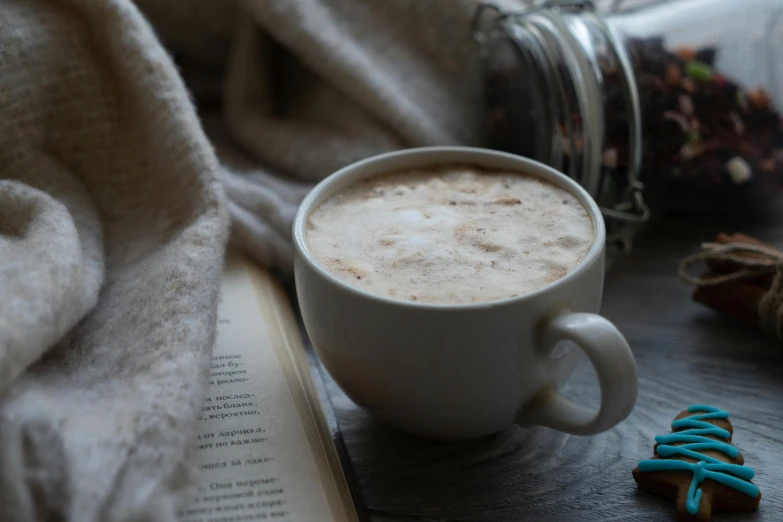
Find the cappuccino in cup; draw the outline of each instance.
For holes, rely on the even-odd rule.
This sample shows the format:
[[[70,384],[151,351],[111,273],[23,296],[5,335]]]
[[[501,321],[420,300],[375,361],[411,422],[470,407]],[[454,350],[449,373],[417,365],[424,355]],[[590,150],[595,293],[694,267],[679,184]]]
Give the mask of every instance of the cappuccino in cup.
[[[311,252],[326,269],[347,283],[371,293],[400,300],[442,304],[478,303],[516,297],[533,292],[563,277],[583,260],[594,242],[594,226],[585,208],[571,193],[538,177],[513,171],[489,169],[466,164],[400,170],[358,182],[327,199],[307,219],[306,238]]]
[[[599,314],[603,285],[606,232],[599,206],[577,182],[541,163],[502,152],[464,147],[433,147],[397,151],[370,158],[341,169],[322,181],[303,199],[294,222],[294,266],[298,301],[307,333],[323,365],[348,397],[388,424],[409,433],[437,440],[463,439],[496,433],[515,423],[522,426],[541,425],[573,434],[590,435],[615,426],[631,412],[637,393],[637,370],[629,345],[614,325]],[[571,402],[558,392],[584,353],[593,365],[601,391],[600,407],[592,409]]]

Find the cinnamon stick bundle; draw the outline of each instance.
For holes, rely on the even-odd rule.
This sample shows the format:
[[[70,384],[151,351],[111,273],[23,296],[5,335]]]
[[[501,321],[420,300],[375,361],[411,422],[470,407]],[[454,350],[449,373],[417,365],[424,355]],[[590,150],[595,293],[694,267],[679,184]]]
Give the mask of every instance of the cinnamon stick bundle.
[[[715,242],[702,245],[702,252],[685,258],[680,267],[680,274],[682,278],[696,286],[693,295],[694,300],[718,312],[755,327],[762,326],[780,336],[781,328],[781,310],[778,304],[780,297],[780,282],[783,265],[783,251],[745,234],[729,234],[721,233],[716,237]],[[706,270],[698,277],[692,276],[689,271],[690,266],[702,260],[706,265]]]

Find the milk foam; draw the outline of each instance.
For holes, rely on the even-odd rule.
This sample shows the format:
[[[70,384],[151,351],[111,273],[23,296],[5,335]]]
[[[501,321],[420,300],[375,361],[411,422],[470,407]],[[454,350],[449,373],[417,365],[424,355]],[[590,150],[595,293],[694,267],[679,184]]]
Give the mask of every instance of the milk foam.
[[[584,258],[593,243],[594,229],[591,219],[576,198],[566,191],[535,177],[513,172],[485,171],[477,167],[458,165],[392,173],[358,183],[327,199],[309,216],[305,240],[316,259],[330,272],[351,285],[375,294],[408,301],[450,304],[492,301],[532,292],[564,276]]]

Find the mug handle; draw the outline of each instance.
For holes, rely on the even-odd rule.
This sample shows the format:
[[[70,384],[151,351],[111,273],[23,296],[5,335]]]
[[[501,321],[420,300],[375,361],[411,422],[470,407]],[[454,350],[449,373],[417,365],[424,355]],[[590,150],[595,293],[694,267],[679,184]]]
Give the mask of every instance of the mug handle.
[[[558,341],[571,340],[586,353],[594,368],[600,385],[601,401],[598,410],[582,407],[565,398],[552,388],[547,388],[536,397],[531,409],[525,408],[524,420],[526,425],[539,425],[575,435],[592,435],[608,430],[624,420],[631,412],[636,402],[638,383],[636,363],[627,341],[613,324],[599,315],[587,313],[562,313],[549,319],[540,331],[538,346],[542,354],[547,355]]]

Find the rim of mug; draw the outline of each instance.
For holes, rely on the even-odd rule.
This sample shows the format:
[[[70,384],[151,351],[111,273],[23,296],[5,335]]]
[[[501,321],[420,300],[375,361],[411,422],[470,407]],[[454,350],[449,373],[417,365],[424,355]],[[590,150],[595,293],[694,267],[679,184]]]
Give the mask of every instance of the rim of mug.
[[[456,309],[462,310],[488,308],[521,302],[566,284],[572,278],[585,271],[603,255],[606,238],[605,224],[598,205],[582,186],[572,179],[551,167],[537,161],[510,153],[475,147],[449,146],[434,146],[404,149],[380,154],[358,161],[340,169],[326,177],[310,190],[299,206],[293,224],[293,241],[295,251],[301,261],[318,274],[344,290],[360,297],[389,304],[413,308],[441,310]],[[471,164],[489,169],[496,168],[485,164],[480,160],[492,157],[514,161],[519,165],[518,169],[502,167],[504,170],[517,171],[522,174],[535,176],[551,182],[567,191],[577,199],[587,211],[593,224],[594,232],[593,243],[584,258],[564,276],[533,291],[517,296],[487,301],[464,303],[438,303],[411,301],[375,294],[349,284],[326,269],[309,250],[306,239],[306,225],[309,215],[316,210],[316,202],[320,205],[321,195],[356,170],[372,169],[372,172],[354,182],[395,172],[396,168],[384,169],[384,165],[402,156],[420,157],[420,167],[454,164]],[[428,156],[456,153],[459,157],[453,160],[427,161]],[[475,159],[464,159],[463,155],[475,156]],[[371,167],[377,163],[377,171]],[[346,188],[341,186],[335,193]],[[413,165],[404,168],[417,168]]]

